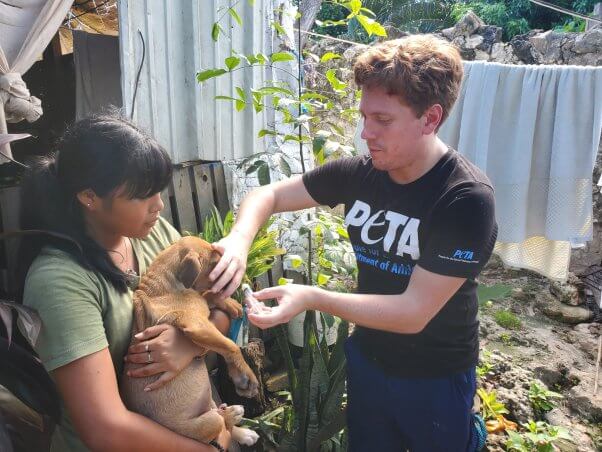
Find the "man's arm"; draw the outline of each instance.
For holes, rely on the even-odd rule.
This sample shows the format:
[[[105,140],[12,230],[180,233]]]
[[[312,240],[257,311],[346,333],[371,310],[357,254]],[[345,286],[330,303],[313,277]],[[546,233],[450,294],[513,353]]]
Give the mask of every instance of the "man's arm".
[[[407,290],[399,295],[350,294],[333,292],[310,286],[294,285],[287,285],[269,288],[259,291],[255,295],[258,300],[276,299],[279,305],[272,308],[261,305],[249,313],[249,321],[261,328],[268,328],[278,324],[287,322],[296,315],[308,309],[317,310],[331,314],[365,327],[403,334],[416,334],[423,330],[431,320],[464,283],[465,278],[453,277],[436,274],[416,266],[410,280]]]
[[[318,204],[309,194],[300,176],[295,176],[286,180],[258,188],[245,197],[241,205],[234,225],[229,235],[212,246],[223,255],[209,277],[214,283],[211,291],[220,293],[220,297],[225,298],[231,295],[241,283],[246,267],[248,251],[257,232],[273,213],[298,210],[317,206]]]

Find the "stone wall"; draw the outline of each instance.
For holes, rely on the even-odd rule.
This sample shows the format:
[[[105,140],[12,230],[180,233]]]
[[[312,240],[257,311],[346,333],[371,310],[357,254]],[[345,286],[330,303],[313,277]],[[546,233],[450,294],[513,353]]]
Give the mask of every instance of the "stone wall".
[[[553,31],[534,30],[526,34],[514,36],[510,42],[502,42],[502,28],[486,24],[477,16],[470,12],[453,27],[444,30],[439,34],[457,46],[465,60],[480,60],[511,64],[545,64],[584,65],[597,66],[602,65],[602,26],[598,25],[583,33],[568,33]]]

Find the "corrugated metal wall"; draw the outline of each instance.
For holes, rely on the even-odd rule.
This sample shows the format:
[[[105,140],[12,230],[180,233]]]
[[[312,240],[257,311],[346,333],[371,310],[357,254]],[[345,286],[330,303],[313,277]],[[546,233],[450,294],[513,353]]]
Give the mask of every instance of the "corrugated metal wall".
[[[256,0],[254,6],[245,0],[238,2],[235,7],[243,22],[242,27],[225,11],[232,2],[227,0],[121,0],[119,4],[119,11],[123,101],[127,114],[131,113],[137,74],[142,60],[144,40],[145,52],[134,105],[134,120],[149,131],[168,151],[176,163],[194,160],[227,160],[241,158],[263,150],[264,140],[257,139],[257,132],[268,123],[273,122],[273,114],[269,110],[257,115],[249,108],[242,112],[236,112],[231,102],[213,99],[217,95],[235,96],[234,86],[257,87],[274,75],[268,68],[242,69],[200,85],[195,76],[199,70],[217,67],[225,67],[223,61],[233,50],[246,54],[261,52],[268,55],[280,49],[274,49],[274,32],[270,25],[274,16],[274,9],[284,1]],[[211,38],[212,25],[220,18],[223,29],[231,33],[231,39],[222,35],[216,44]],[[292,71],[296,62],[290,62]]]

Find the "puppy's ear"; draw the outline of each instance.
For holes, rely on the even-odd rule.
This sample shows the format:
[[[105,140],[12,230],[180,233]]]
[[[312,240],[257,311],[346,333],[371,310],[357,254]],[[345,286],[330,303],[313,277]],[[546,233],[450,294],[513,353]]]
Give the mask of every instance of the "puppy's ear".
[[[207,252],[204,250],[199,254],[200,270],[196,278],[191,287],[196,290],[200,292],[200,293],[208,289],[212,286],[212,282],[209,279],[209,274],[220,260],[221,256],[218,252],[214,251]]]
[[[209,264],[211,269],[213,269],[217,264],[221,258],[221,254],[218,252],[214,250],[212,250],[212,251],[209,258]]]
[[[199,259],[199,254],[192,250],[189,251],[181,262],[177,275],[177,277],[182,283],[186,288],[192,287],[202,271]]]

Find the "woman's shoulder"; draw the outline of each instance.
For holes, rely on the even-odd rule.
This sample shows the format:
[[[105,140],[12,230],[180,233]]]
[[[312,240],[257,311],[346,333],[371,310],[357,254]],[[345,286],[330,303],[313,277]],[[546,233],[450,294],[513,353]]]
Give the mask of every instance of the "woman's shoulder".
[[[24,304],[31,304],[31,300],[43,300],[55,293],[71,292],[76,293],[84,291],[95,297],[100,291],[99,280],[93,271],[86,268],[69,252],[54,247],[46,246],[31,264],[26,277],[23,297]]]
[[[51,246],[47,246],[42,249],[37,257],[33,261],[28,272],[28,278],[38,275],[41,271],[53,273],[58,275],[63,274],[76,274],[82,276],[88,276],[93,272],[85,268],[70,252]]]

